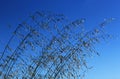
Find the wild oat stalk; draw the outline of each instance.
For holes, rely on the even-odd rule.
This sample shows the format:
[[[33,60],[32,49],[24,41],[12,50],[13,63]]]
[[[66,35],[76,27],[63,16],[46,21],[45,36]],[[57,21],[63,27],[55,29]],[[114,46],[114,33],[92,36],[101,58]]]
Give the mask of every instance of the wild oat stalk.
[[[89,31],[85,30],[84,25],[85,19],[80,19],[70,22],[66,19],[64,15],[60,14],[55,14],[44,12],[36,12],[36,13],[31,16],[30,16],[29,20],[18,25],[16,29],[11,37],[8,42],[0,56],[0,77],[4,79],[82,79],[89,68],[87,65],[86,59],[94,55],[94,53],[98,55],[100,54],[95,50],[95,44],[101,42],[99,41],[104,40],[110,36],[104,32],[104,26],[112,20],[113,19],[109,19],[100,24],[99,26],[94,28],[94,29]]]

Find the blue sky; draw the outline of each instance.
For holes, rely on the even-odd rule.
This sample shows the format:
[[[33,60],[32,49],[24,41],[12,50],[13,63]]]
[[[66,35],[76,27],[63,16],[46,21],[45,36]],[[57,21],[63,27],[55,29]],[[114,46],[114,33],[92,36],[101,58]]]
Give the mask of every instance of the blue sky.
[[[95,67],[87,73],[86,79],[120,79],[120,57],[120,36],[119,38],[120,30],[120,26],[119,28],[120,22],[120,1],[118,0],[0,0],[0,39],[3,44],[4,44],[4,42],[8,40],[10,34],[14,29],[17,25],[19,23],[27,18],[29,14],[31,14],[35,12],[35,11],[44,10],[50,11],[56,13],[62,13],[70,19],[72,20],[80,18],[86,18],[86,27],[90,28],[96,26],[106,18],[115,18],[117,19],[113,22],[107,25],[106,29],[108,33],[112,34],[116,38],[112,39],[111,39],[106,42],[101,43],[97,48],[101,55],[102,56],[95,56],[95,57],[90,59],[89,64]],[[10,25],[12,26],[11,29],[10,29],[6,26]]]

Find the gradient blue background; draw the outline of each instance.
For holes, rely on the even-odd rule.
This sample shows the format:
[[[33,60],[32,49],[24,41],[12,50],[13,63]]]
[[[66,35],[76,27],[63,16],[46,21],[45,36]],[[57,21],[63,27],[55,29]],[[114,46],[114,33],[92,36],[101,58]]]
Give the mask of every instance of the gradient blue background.
[[[56,13],[62,13],[70,19],[72,20],[80,18],[85,18],[87,19],[85,24],[87,28],[91,28],[98,25],[101,22],[106,18],[116,18],[116,20],[111,23],[107,25],[106,29],[108,33],[112,34],[115,38],[109,40],[109,41],[101,43],[96,47],[99,52],[100,52],[101,56],[96,56],[92,58],[88,61],[89,65],[94,66],[94,68],[90,70],[89,71],[87,74],[85,79],[120,79],[120,36],[119,38],[120,32],[120,0],[0,0],[0,42],[1,46],[0,49],[1,51],[3,46],[4,48],[4,45],[8,40],[10,36],[12,31],[14,30],[18,23],[19,23],[27,18],[28,16],[29,15],[35,12],[35,11],[44,10],[50,11]],[[11,28],[8,27],[8,25],[11,25]]]

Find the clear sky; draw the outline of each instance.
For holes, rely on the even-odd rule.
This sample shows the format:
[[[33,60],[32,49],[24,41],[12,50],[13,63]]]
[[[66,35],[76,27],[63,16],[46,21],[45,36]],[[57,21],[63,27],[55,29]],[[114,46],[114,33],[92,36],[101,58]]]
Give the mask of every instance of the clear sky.
[[[95,67],[87,73],[86,79],[120,79],[120,36],[119,38],[120,32],[120,0],[0,0],[0,40],[4,45],[4,41],[7,40],[8,40],[10,33],[17,25],[19,23],[27,18],[29,14],[31,14],[35,12],[36,11],[43,10],[50,11],[56,13],[62,13],[70,19],[86,18],[86,27],[91,27],[89,28],[96,26],[106,18],[115,18],[117,19],[113,22],[107,25],[106,31],[115,36],[115,38],[107,41],[105,44],[105,42],[100,44],[97,48],[101,55],[102,56],[95,56],[94,58],[90,59],[89,64]],[[7,26],[10,24],[12,26],[10,30]]]

